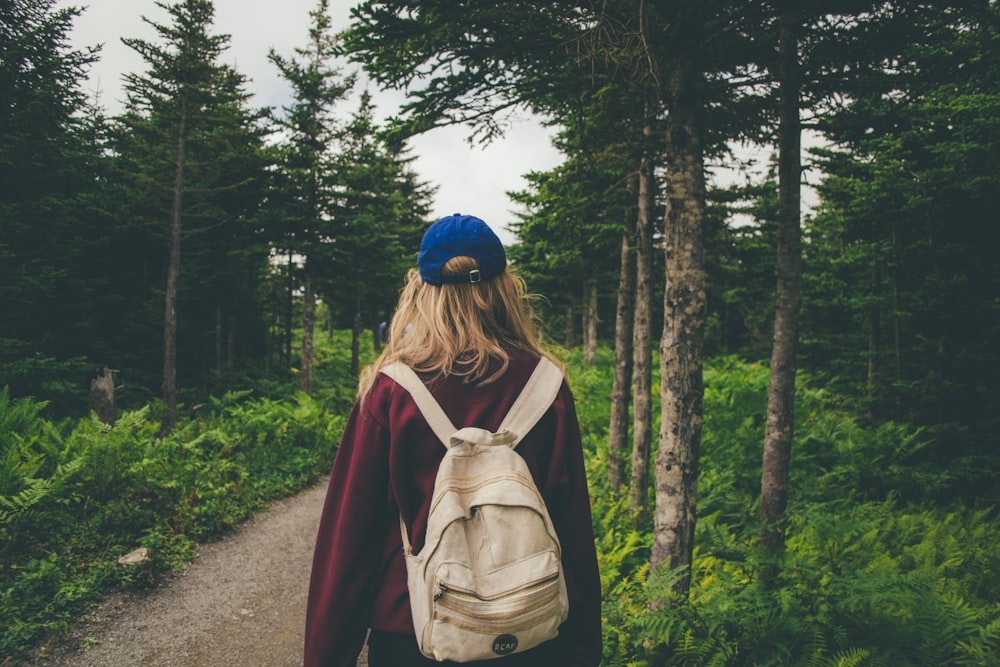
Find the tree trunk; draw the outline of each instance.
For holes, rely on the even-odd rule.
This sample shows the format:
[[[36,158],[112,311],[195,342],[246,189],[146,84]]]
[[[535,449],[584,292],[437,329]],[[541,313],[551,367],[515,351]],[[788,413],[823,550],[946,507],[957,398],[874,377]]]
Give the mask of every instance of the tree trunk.
[[[286,369],[291,368],[292,360],[293,323],[295,286],[293,266],[294,262],[292,250],[288,250],[287,271],[286,308],[283,347],[285,365]]]
[[[800,196],[801,162],[801,130],[799,117],[798,32],[798,16],[794,8],[785,10],[779,18],[779,207],[777,237],[777,292],[767,417],[762,467],[761,512],[763,523],[761,530],[762,543],[770,558],[770,565],[760,572],[763,580],[770,581],[777,572],[779,560],[784,551],[787,500],[789,484],[790,451],[793,437],[796,354],[802,264],[801,259]]]
[[[593,365],[596,361],[598,335],[597,331],[598,325],[598,286],[597,279],[592,276],[586,280],[585,296],[587,305],[584,323],[584,364]]]
[[[652,435],[652,395],[651,391],[652,373],[652,334],[651,330],[652,290],[653,213],[655,198],[652,166],[648,154],[644,154],[640,161],[638,195],[638,211],[636,229],[636,291],[634,311],[633,342],[633,428],[632,473],[630,499],[631,509],[638,523],[644,523],[648,514],[648,499],[649,469]],[[652,129],[647,125],[644,129],[644,135],[648,136]]]
[[[634,265],[629,236],[628,214],[626,211],[626,225],[623,229],[621,251],[619,288],[617,297],[615,339],[615,363],[611,402],[611,413],[609,431],[609,445],[608,478],[610,487],[616,491],[621,491],[625,482],[624,454],[628,437],[629,388],[632,368],[632,345]]]
[[[571,350],[574,346],[575,342],[574,311],[572,304],[566,306],[563,335],[563,345],[567,350]]]
[[[301,357],[300,390],[307,394],[311,394],[312,384],[313,356],[313,348],[315,329],[315,310],[316,306],[312,270],[307,257],[305,267],[303,305],[303,331]]]
[[[352,352],[351,371],[353,377],[358,377],[360,372],[360,343],[362,327],[361,302],[358,298],[355,305],[355,314],[353,319],[352,336]]]
[[[237,319],[234,315],[230,315],[228,329],[226,333],[226,342],[225,365],[231,367],[236,363],[237,345],[236,332],[238,327],[236,323]]]
[[[164,407],[160,430],[160,436],[170,434],[177,422],[176,382],[177,328],[176,305],[180,264],[185,165],[186,159],[187,99],[182,93],[178,133],[178,140],[175,161],[175,175],[170,230],[170,246],[165,294],[164,327],[163,399]]]
[[[215,349],[215,368],[217,371],[222,369],[224,365],[224,338],[223,313],[221,308],[217,307],[216,312],[214,337]]]
[[[897,256],[898,251],[896,227],[893,222],[891,239],[893,257],[890,277],[892,284],[893,336],[894,375],[893,390],[893,418],[897,421],[902,420],[902,407],[898,384],[902,378],[902,323],[900,315],[899,294],[899,279],[898,269],[900,262]]]
[[[690,587],[690,566],[692,561],[702,418],[702,360],[706,302],[703,248],[703,231],[705,212],[705,188],[700,89],[702,73],[688,56],[680,56],[673,62],[667,78],[668,109],[666,135],[666,182],[664,327],[660,344],[661,366],[661,424],[655,470],[656,507],[651,565],[656,567],[663,563],[671,569],[687,568],[673,587],[678,600],[686,600]]]
[[[867,404],[866,419],[869,424],[875,423],[876,415],[876,407],[878,384],[877,380],[878,368],[878,358],[880,354],[881,324],[881,306],[880,302],[881,282],[881,275],[878,258],[873,258],[872,262],[869,313],[868,351],[866,382],[866,392]]]

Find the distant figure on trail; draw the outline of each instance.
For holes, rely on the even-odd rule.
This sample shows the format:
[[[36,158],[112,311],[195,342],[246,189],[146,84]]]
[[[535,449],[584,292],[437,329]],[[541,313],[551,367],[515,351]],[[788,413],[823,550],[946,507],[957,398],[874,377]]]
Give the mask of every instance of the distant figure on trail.
[[[389,326],[387,344],[377,361],[361,374],[357,399],[350,414],[333,467],[314,554],[305,631],[305,667],[355,667],[367,633],[369,667],[402,667],[458,664],[427,657],[431,633],[483,633],[496,656],[462,663],[498,667],[595,667],[601,662],[601,593],[581,439],[574,401],[561,364],[541,347],[525,285],[507,266],[504,245],[480,218],[457,214],[437,220],[424,234],[416,269],[411,269]],[[554,528],[561,557],[560,596],[563,612],[552,625],[554,638],[526,641],[532,622],[506,628],[507,613],[475,613],[475,609],[489,609],[491,595],[441,586],[433,596],[434,611],[418,639],[414,612],[422,602],[410,599],[407,566],[426,555],[422,547],[430,542],[428,515],[443,510],[431,507],[439,465],[452,459],[437,428],[414,398],[423,389],[398,379],[401,366],[415,383],[424,385],[457,432],[451,443],[462,433],[485,433],[498,442],[517,429],[506,430],[507,413],[525,388],[544,369],[549,371],[550,402],[536,401],[539,419],[513,442],[529,473],[549,526]],[[490,541],[492,506],[470,506],[465,521],[487,525],[471,551],[496,552],[505,548]],[[523,604],[530,591],[511,597],[511,605]],[[527,534],[527,525],[517,520],[512,528]],[[468,616],[456,615],[454,605],[471,610]],[[461,487],[461,478],[448,478]]]

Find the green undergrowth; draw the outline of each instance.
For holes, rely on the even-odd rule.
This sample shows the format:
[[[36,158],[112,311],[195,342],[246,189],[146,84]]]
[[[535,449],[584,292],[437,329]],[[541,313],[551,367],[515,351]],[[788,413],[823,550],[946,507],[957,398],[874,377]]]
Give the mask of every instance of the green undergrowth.
[[[954,493],[979,472],[953,452],[948,466],[935,459],[934,435],[892,422],[866,426],[852,403],[799,376],[786,552],[776,564],[759,549],[758,496],[768,377],[767,367],[728,357],[706,362],[704,416],[695,552],[690,598],[676,601],[669,592],[679,573],[648,568],[654,525],[636,522],[626,494],[611,492],[607,479],[612,353],[602,348],[596,364],[585,366],[578,352],[555,351],[568,363],[587,458],[602,579],[605,667],[692,665],[888,665],[1000,665],[1000,523],[991,501]],[[0,655],[16,656],[63,628],[110,589],[156,585],[159,576],[186,563],[197,542],[215,538],[276,499],[306,487],[329,469],[356,383],[349,372],[349,347],[342,337],[320,341],[316,391],[283,399],[275,385],[263,391],[233,391],[201,402],[168,438],[158,438],[154,406],[126,413],[111,427],[90,419],[55,422],[44,419],[44,404],[0,392]],[[149,550],[150,561],[138,567],[120,567],[117,558],[139,547]],[[779,575],[766,586],[758,573],[777,564]],[[658,369],[654,364],[653,405],[658,414]]]
[[[1000,665],[1000,524],[995,507],[973,497],[940,502],[942,488],[962,485],[963,466],[942,467],[933,459],[930,435],[894,422],[865,427],[848,402],[800,376],[796,402],[796,429],[792,455],[788,539],[778,578],[767,586],[757,575],[773,562],[760,550],[758,512],[768,376],[767,367],[730,358],[708,360],[705,371],[704,427],[699,481],[695,555],[689,600],[671,599],[671,588],[679,572],[649,570],[653,523],[636,524],[626,494],[613,494],[607,482],[607,435],[612,362],[606,349],[595,365],[587,368],[575,352],[567,357],[587,451],[604,596],[605,667],[691,665],[911,666]]]
[[[329,471],[356,385],[349,372],[349,348],[341,334],[335,339],[322,339],[317,346],[320,362],[340,370],[318,369],[313,396],[286,391],[287,399],[273,398],[274,386],[258,391],[230,391],[184,409],[185,418],[169,436],[160,438],[155,404],[122,414],[112,427],[92,417],[54,422],[44,419],[45,405],[29,398],[13,399],[7,390],[0,390],[0,655],[16,657],[68,627],[78,615],[112,589],[154,586],[162,574],[179,568],[192,558],[195,544],[215,538],[266,507],[269,502],[303,490]],[[147,549],[149,561],[129,568],[118,565],[119,558],[141,547]]]

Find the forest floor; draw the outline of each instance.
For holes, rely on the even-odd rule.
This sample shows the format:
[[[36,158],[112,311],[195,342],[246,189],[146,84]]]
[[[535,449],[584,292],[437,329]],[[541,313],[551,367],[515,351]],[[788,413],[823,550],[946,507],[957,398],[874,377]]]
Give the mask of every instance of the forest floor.
[[[312,552],[328,479],[323,480],[300,495],[273,503],[267,512],[257,515],[220,540],[200,546],[194,562],[153,590],[115,593],[73,625],[67,637],[49,643],[17,667],[210,667],[218,665],[238,665],[242,667],[301,667],[305,611]],[[368,667],[363,654],[358,667]]]

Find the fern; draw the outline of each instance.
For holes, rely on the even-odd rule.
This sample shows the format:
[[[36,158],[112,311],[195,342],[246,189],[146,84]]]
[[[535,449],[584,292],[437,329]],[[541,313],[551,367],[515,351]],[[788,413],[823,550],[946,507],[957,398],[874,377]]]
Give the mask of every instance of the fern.
[[[209,397],[210,403],[215,411],[219,412],[227,408],[237,405],[254,394],[252,390],[229,390],[221,398],[213,396]]]
[[[856,667],[863,664],[870,656],[871,651],[867,649],[857,648],[853,648],[836,654],[823,663],[824,667]]]
[[[886,424],[869,431],[834,404],[831,396],[803,385],[798,421],[788,534],[782,572],[770,591],[761,590],[755,577],[764,560],[756,550],[756,495],[759,491],[759,468],[747,462],[758,460],[762,426],[757,411],[766,399],[766,371],[730,360],[721,367],[706,368],[705,431],[691,595],[686,605],[649,609],[659,587],[652,576],[645,592],[627,583],[630,572],[612,569],[605,607],[615,642],[615,666],[635,660],[657,665],[832,665],[899,666],[961,664],[997,665],[996,599],[1000,599],[1000,531],[994,507],[975,510],[920,501],[928,472],[919,462],[928,443],[926,434],[901,425]],[[619,510],[597,479],[595,510],[600,549],[621,561],[620,541],[606,543],[607,531],[616,529]],[[603,465],[590,470],[603,477]]]
[[[46,406],[47,402],[41,402],[28,398],[13,400],[10,397],[9,387],[5,386],[0,391],[0,446],[13,433],[28,433],[39,421],[39,416]]]
[[[64,487],[66,482],[81,466],[83,461],[79,459],[58,466],[53,476],[48,478],[24,478],[20,480],[23,488],[16,494],[0,496],[0,525],[8,535],[13,536],[17,534],[20,525],[26,522],[36,514],[44,510],[44,503],[48,500],[55,500],[57,495]]]
[[[956,641],[954,661],[956,665],[995,666],[1000,665],[1000,605],[995,605],[992,609],[984,613],[984,622],[975,634],[963,640]]]
[[[34,451],[34,442],[36,438],[26,440],[19,435],[11,433],[6,436],[5,441],[6,445],[0,454],[0,496],[18,494],[27,484],[27,480],[41,476],[41,469],[45,462],[43,456]]]
[[[997,620],[997,608],[987,609],[976,609],[955,592],[942,586],[942,590],[936,591],[926,606],[920,608],[914,620],[915,626],[924,638],[916,649],[920,658],[926,665],[955,664],[981,654],[986,655],[991,634],[995,645],[997,627],[990,628]],[[970,664],[990,664],[971,662]]]
[[[828,644],[826,636],[822,628],[818,625],[813,625],[810,632],[807,633],[803,647],[803,651],[807,656],[805,667],[828,667],[830,663],[828,657]]]
[[[671,663],[681,666],[699,667],[706,666],[720,666],[730,665],[736,654],[736,648],[723,637],[712,636],[706,637],[698,637],[691,631],[687,631],[674,648]]]
[[[18,494],[11,496],[0,496],[0,524],[5,524],[8,529],[13,528],[23,518],[29,515],[34,507],[50,495],[54,482],[48,479],[34,479],[23,479],[24,487]]]

